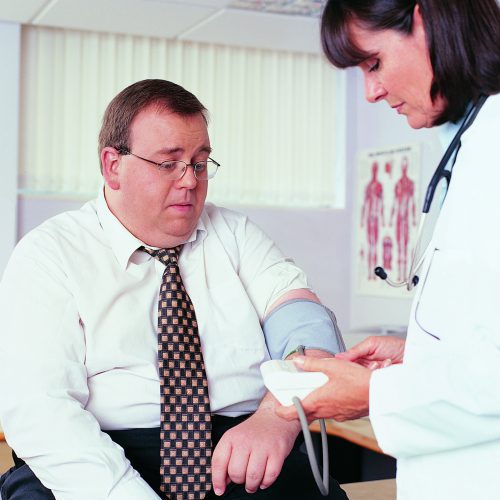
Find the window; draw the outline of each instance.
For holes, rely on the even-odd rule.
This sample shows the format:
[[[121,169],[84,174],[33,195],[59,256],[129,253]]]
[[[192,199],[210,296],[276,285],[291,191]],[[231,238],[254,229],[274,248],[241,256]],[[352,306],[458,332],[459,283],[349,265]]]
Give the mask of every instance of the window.
[[[209,127],[214,156],[222,165],[209,190],[209,199],[217,203],[305,207],[344,207],[344,104],[341,74],[328,65],[321,55],[240,48],[173,41],[162,39],[27,26],[23,27],[20,156],[19,185],[23,194],[45,194],[86,199],[93,197],[102,183],[97,152],[97,138],[104,109],[115,94],[134,81],[146,78],[163,78],[179,83],[195,94],[208,109],[211,117]]]

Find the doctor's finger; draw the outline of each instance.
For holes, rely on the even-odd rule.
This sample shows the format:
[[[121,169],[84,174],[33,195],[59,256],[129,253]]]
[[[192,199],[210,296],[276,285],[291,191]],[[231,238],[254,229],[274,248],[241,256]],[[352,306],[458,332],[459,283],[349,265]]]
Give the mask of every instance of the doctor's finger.
[[[338,359],[342,359],[351,361],[355,360],[358,356],[358,355],[350,350],[347,351],[338,353],[334,356]]]
[[[292,406],[277,406],[275,409],[275,413],[282,418],[288,421],[297,420],[298,420],[298,416],[297,411],[294,405],[290,405]]]
[[[297,367],[303,370],[308,371],[314,371],[327,373],[331,369],[335,366],[338,361],[334,358],[316,358],[309,356],[299,356],[293,359],[293,360]]]
[[[365,339],[352,347],[347,351],[336,355],[336,358],[345,360],[354,361],[365,358],[369,358],[373,356],[376,350],[377,346],[376,338],[372,336]]]

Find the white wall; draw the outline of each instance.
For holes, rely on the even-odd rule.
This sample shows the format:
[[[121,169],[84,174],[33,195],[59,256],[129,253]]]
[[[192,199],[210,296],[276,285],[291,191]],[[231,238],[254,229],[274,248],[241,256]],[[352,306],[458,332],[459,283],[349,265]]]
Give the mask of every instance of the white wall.
[[[18,144],[19,96],[20,78],[19,74],[20,48],[20,28],[19,24],[0,22],[0,62],[1,68],[0,89],[0,181],[0,226],[1,230],[0,247],[0,276],[1,276],[16,241],[17,234],[16,221],[17,186]]]

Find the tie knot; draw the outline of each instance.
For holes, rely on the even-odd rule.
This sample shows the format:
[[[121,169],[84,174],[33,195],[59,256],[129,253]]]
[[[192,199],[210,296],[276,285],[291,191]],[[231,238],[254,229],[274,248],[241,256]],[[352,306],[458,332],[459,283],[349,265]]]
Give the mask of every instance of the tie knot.
[[[141,249],[160,261],[161,262],[166,265],[169,264],[177,264],[179,255],[182,247],[182,245],[171,248],[165,248],[156,250],[146,247],[141,247]]]

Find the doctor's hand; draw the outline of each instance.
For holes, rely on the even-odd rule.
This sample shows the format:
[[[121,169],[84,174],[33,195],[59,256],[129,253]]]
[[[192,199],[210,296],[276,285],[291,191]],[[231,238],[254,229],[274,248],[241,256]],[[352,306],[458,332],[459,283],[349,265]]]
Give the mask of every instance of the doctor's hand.
[[[222,436],[213,453],[212,460],[212,474],[213,488],[216,495],[223,495],[227,484],[231,481],[238,484],[245,484],[245,488],[248,493],[255,493],[259,488],[264,489],[272,485],[279,475],[284,461],[292,449],[300,429],[300,424],[296,422],[284,422],[275,413],[275,408],[279,404],[271,394],[267,394],[256,412],[245,421],[229,430]]]
[[[372,372],[368,369],[358,364],[334,358],[328,359],[315,359],[307,357],[299,357],[294,360],[298,367],[307,371],[319,371],[325,373],[329,379],[325,384],[314,391],[301,401],[306,417],[310,421],[320,418],[332,418],[338,421],[352,420],[368,415],[369,405],[369,384]],[[278,415],[287,420],[299,419],[294,405],[286,407],[282,405],[275,410]]]
[[[392,336],[370,336],[347,351],[336,355],[336,358],[355,362],[371,370],[387,367],[392,364],[398,364],[403,362],[405,344],[405,340],[401,338]]]

